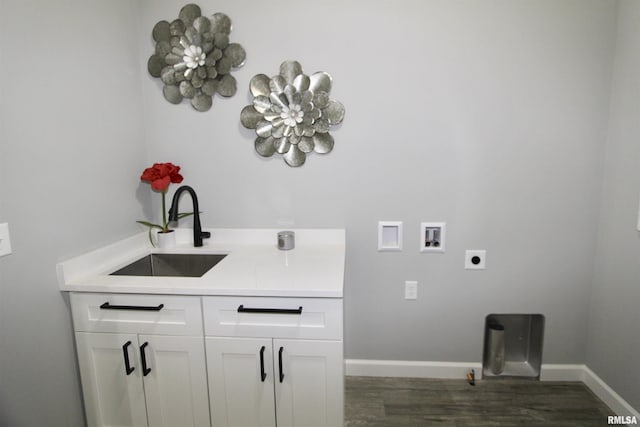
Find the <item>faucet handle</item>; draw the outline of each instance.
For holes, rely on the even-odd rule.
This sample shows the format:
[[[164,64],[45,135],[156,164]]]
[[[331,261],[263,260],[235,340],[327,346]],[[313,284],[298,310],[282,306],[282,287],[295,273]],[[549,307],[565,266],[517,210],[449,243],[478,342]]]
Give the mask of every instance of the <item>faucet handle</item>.
[[[209,238],[211,237],[211,233],[207,231],[202,231],[201,234],[202,238]]]

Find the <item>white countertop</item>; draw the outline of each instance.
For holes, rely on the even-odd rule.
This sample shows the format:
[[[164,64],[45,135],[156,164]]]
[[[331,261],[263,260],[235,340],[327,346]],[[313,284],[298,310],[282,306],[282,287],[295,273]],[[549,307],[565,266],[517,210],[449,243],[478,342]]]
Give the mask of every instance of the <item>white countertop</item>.
[[[62,291],[159,294],[265,296],[343,298],[345,254],[345,231],[341,229],[295,229],[295,248],[286,252],[276,248],[278,229],[204,229],[211,232],[211,238],[204,240],[204,246],[200,248],[193,247],[193,233],[191,229],[176,229],[177,244],[175,248],[163,251],[152,247],[145,232],[58,264],[57,269],[59,286]],[[110,276],[109,274],[149,253],[175,253],[228,254],[224,259],[201,277]]]

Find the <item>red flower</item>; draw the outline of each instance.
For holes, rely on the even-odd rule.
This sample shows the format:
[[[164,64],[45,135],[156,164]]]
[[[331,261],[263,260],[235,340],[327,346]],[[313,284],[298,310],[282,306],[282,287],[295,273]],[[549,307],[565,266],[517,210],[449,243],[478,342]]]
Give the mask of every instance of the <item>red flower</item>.
[[[150,168],[146,168],[143,172],[140,178],[143,181],[150,182],[152,189],[163,192],[167,190],[170,183],[179,183],[183,181],[183,177],[179,173],[180,167],[170,163],[156,163]]]

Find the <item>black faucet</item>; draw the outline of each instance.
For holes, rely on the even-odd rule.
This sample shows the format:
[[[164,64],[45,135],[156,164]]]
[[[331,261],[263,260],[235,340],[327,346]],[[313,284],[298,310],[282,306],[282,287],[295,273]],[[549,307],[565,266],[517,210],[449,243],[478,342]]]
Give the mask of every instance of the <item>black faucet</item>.
[[[210,238],[210,232],[202,232],[201,226],[197,196],[192,187],[188,186],[181,186],[176,191],[173,197],[171,206],[169,210],[169,221],[173,222],[178,220],[178,202],[181,194],[186,190],[191,196],[193,207],[193,212],[194,218],[193,223],[194,243],[194,247],[199,247],[203,246],[203,238]]]

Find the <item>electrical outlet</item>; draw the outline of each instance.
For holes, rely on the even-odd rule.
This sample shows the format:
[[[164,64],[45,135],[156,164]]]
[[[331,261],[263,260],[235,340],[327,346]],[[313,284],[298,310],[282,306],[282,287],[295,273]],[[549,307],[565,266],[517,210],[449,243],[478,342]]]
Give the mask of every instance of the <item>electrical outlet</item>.
[[[12,253],[10,238],[9,233],[9,228],[7,223],[2,223],[0,226],[0,257],[8,255]]]
[[[465,269],[486,269],[486,250],[467,250],[465,253]]]
[[[418,282],[416,281],[405,281],[405,299],[408,300],[416,300],[417,298],[417,288]]]

